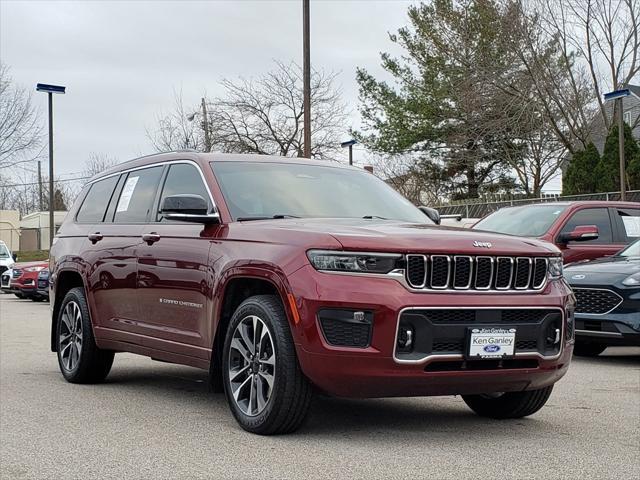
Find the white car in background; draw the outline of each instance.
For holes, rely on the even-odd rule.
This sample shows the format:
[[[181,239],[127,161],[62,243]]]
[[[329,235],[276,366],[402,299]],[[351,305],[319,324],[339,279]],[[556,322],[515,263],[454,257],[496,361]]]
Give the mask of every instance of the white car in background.
[[[0,241],[0,285],[4,290],[5,286],[5,280],[7,284],[5,288],[9,288],[9,284],[11,277],[11,268],[15,262],[15,257],[3,241]]]

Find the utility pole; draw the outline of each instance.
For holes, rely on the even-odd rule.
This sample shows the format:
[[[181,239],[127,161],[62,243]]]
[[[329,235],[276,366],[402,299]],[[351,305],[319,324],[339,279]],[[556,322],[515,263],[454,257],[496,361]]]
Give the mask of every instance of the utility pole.
[[[53,239],[55,234],[54,211],[54,173],[53,150],[53,94],[64,94],[66,89],[64,86],[51,85],[45,84],[37,84],[36,90],[47,92],[48,96],[48,108],[49,130],[49,249],[53,244]]]
[[[205,148],[207,153],[211,151],[212,148],[210,136],[208,121],[205,98],[202,96],[201,103],[203,120],[203,124],[205,144]]]
[[[42,212],[43,210],[43,192],[42,187],[43,187],[42,183],[41,166],[41,160],[38,160],[38,176],[39,196],[39,211]]]
[[[620,185],[620,201],[626,201],[626,179],[625,162],[624,139],[623,107],[622,97],[616,98],[616,103],[618,122],[618,133],[619,153]]]
[[[303,0],[303,115],[303,124],[304,140],[303,155],[306,159],[311,157],[311,114],[310,71],[310,32],[309,9],[309,0]]]
[[[615,100],[614,111],[617,115],[618,123],[619,162],[620,188],[620,201],[626,201],[626,180],[625,163],[624,140],[623,102],[623,98],[630,95],[630,89],[624,89],[618,90],[604,94],[604,98],[605,102],[611,101]]]

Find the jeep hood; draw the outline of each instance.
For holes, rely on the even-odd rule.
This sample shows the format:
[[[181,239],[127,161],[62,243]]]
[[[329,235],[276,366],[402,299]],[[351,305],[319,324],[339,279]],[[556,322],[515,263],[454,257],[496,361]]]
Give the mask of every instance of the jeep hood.
[[[554,245],[540,240],[460,228],[439,226],[428,224],[410,224],[393,221],[357,219],[300,219],[270,220],[250,222],[252,227],[260,227],[293,236],[297,232],[324,234],[332,236],[346,250],[360,251],[448,253],[479,255],[556,255],[560,252]]]

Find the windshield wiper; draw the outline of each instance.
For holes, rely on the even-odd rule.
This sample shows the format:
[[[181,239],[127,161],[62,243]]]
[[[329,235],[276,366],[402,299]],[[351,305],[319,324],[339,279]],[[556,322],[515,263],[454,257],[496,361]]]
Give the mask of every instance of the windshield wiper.
[[[372,219],[376,218],[379,219],[388,220],[388,218],[380,216],[374,215],[366,215],[361,218],[366,219]]]
[[[243,217],[239,217],[235,220],[238,221],[249,221],[258,220],[277,219],[296,218],[300,218],[299,216],[287,214],[275,214],[271,216],[263,216]]]

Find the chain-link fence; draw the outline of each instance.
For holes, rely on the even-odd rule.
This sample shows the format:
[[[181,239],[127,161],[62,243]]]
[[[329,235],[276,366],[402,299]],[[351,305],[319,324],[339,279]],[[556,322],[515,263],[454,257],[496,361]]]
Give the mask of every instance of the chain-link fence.
[[[558,195],[551,195],[539,198],[514,199],[494,201],[480,201],[472,203],[467,203],[444,205],[436,207],[442,215],[461,215],[465,218],[480,218],[492,212],[504,207],[540,203],[567,201],[616,201],[620,200],[620,192],[607,192],[605,193],[600,193],[580,195],[562,196]],[[626,201],[640,202],[640,190],[626,192]]]

